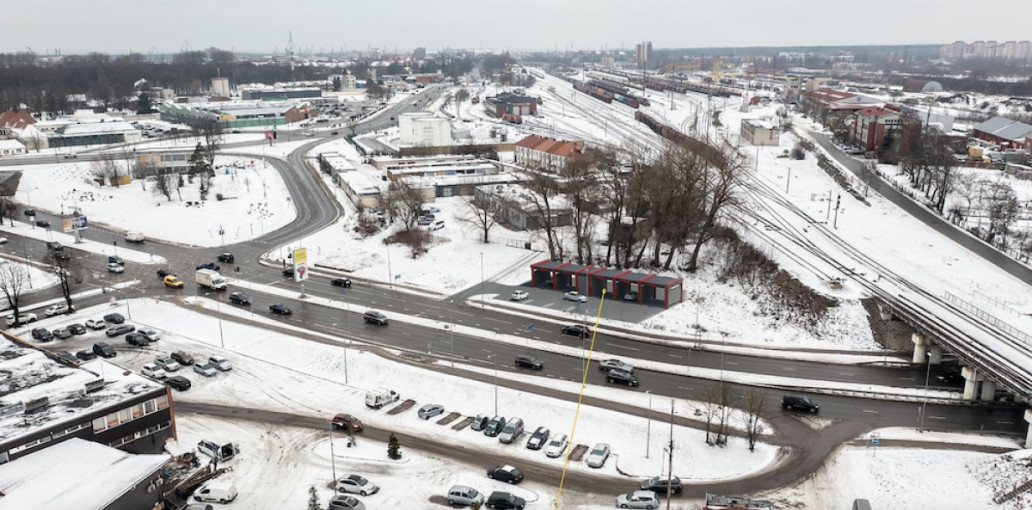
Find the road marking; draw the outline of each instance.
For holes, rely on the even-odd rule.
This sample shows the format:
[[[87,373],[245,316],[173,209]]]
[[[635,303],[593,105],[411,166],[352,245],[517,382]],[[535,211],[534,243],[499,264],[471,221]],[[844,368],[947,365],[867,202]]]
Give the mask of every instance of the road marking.
[[[681,359],[682,357],[683,356],[672,354],[668,354],[669,358],[670,357]]]
[[[911,377],[901,377],[898,379],[902,380],[907,381],[915,381],[915,378]]]
[[[869,410],[865,409],[861,411],[865,413],[879,414],[879,412],[875,410]]]
[[[932,419],[945,420],[946,418],[942,416],[928,416],[929,419]]]
[[[640,351],[640,349],[638,348],[631,347],[617,344],[607,343],[606,345],[619,348],[636,351]]]
[[[687,391],[692,391],[692,388],[690,387],[678,386],[678,388]]]
[[[796,371],[796,368],[790,367],[782,367],[783,370],[790,371]],[[728,362],[728,364],[738,364],[733,362],[732,362]]]
[[[728,361],[725,363],[728,365],[739,365],[739,363],[738,362]],[[790,369],[793,370],[795,369]]]
[[[843,372],[839,372],[838,375],[844,376],[848,376],[850,377],[855,376],[855,373]]]
[[[1015,422],[1008,421],[998,421],[996,422],[1000,424],[1013,425],[1014,423]]]

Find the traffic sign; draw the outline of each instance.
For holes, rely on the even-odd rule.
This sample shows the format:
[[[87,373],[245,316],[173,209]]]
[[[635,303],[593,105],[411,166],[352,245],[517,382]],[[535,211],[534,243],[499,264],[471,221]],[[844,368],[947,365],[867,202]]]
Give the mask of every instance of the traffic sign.
[[[305,282],[308,278],[307,263],[304,264],[295,264],[295,271],[294,273],[296,282]]]

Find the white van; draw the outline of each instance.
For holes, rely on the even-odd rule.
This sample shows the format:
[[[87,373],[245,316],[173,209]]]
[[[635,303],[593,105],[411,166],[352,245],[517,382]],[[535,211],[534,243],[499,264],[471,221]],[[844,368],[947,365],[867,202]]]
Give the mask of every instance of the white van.
[[[439,230],[444,228],[444,220],[434,220],[429,224],[427,228],[432,231],[434,231]]]
[[[201,502],[208,501],[216,501],[223,504],[233,501],[237,496],[237,490],[231,482],[227,481],[211,480],[198,488],[194,493],[194,499]]]

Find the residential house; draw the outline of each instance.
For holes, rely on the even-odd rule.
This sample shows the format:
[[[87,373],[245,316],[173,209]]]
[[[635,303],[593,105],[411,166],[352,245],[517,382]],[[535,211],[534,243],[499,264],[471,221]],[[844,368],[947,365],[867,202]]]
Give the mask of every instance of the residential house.
[[[571,157],[583,152],[584,141],[562,141],[535,135],[530,135],[517,142],[515,148],[515,155],[516,163],[525,167],[556,173],[564,169],[567,161]]]
[[[24,110],[8,110],[0,113],[0,138],[17,138],[25,128],[36,123],[36,121],[28,111]]]

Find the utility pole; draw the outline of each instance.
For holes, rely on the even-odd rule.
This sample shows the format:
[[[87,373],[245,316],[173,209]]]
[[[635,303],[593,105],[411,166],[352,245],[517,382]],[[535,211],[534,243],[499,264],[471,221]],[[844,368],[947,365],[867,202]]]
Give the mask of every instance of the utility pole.
[[[839,209],[840,202],[841,198],[841,195],[838,195],[835,206],[835,216],[833,224],[833,228],[837,228],[837,220]]]
[[[670,432],[670,438],[668,454],[668,467],[667,494],[666,500],[667,502],[667,510],[670,510],[671,495],[672,489],[671,485],[672,475],[672,465],[674,444],[673,441],[673,428],[674,406],[675,402],[671,398]]]

